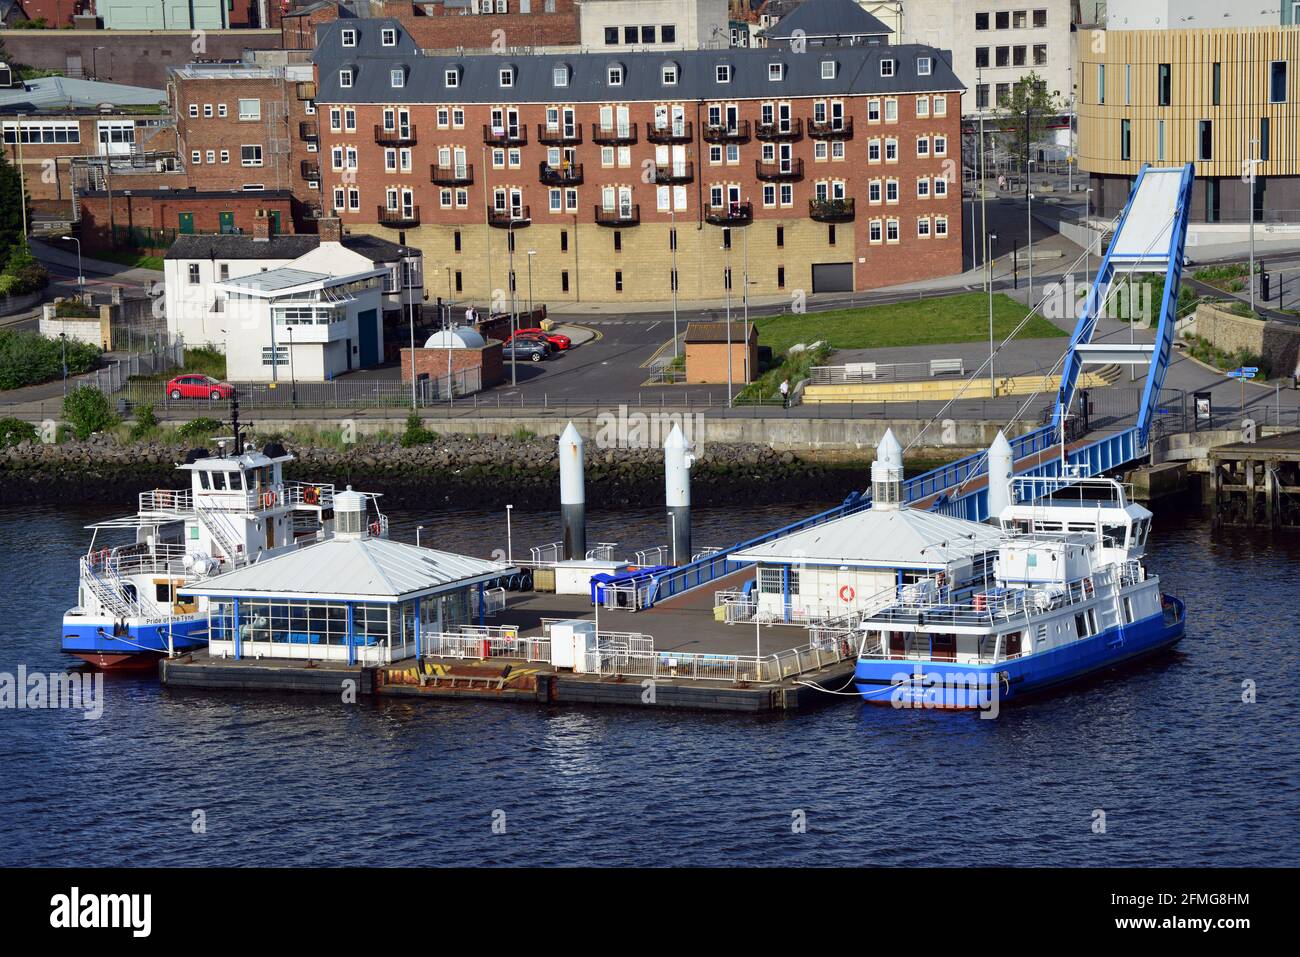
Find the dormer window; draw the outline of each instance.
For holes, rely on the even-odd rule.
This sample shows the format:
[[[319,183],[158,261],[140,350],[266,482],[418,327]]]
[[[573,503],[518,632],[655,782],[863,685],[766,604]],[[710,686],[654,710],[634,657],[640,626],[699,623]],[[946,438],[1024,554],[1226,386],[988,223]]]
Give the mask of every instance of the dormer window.
[[[830,80],[836,78],[837,69],[837,65],[835,61],[831,60],[825,60],[820,63],[821,73],[821,78],[825,80]]]
[[[880,73],[881,77],[893,77],[895,74],[895,64],[893,59],[888,58],[881,60],[880,69]]]
[[[678,84],[679,72],[678,65],[674,63],[664,64],[661,70],[661,75],[662,85],[671,86]]]
[[[339,71],[339,84],[341,88],[350,88],[353,86],[354,72],[350,67]]]
[[[513,67],[504,67],[499,70],[499,86],[503,88],[508,88],[513,87],[515,72]]]
[[[393,28],[385,28],[381,30],[381,44],[386,47],[391,47],[396,45],[397,41],[397,31]]]
[[[390,77],[391,87],[395,89],[404,88],[405,70],[402,68],[395,68],[390,71]]]
[[[624,69],[622,65],[618,64],[612,64],[607,69],[607,82],[609,86],[622,86],[624,78]]]
[[[919,57],[917,60],[917,72],[918,76],[929,76],[932,72],[932,59],[929,57]]]
[[[445,70],[444,77],[445,86],[448,88],[457,88],[459,85],[460,71],[457,67]]]
[[[783,78],[783,64],[779,63],[770,63],[768,66],[768,77],[769,81],[781,81]]]
[[[357,31],[354,29],[345,29],[341,31],[341,45],[345,47],[355,47],[357,43]]]
[[[731,79],[731,66],[727,64],[718,64],[715,69],[715,79],[717,83],[723,84],[730,83]]]
[[[567,65],[560,65],[553,68],[553,87],[567,87],[569,78],[569,69]]]

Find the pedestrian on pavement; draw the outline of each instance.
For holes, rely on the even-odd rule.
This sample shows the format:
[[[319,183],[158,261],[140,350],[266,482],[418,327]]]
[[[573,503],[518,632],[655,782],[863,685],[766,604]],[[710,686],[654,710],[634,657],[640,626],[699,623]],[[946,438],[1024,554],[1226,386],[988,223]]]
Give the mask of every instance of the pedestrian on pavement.
[[[784,379],[780,384],[779,389],[782,400],[783,409],[789,409],[789,395],[790,385],[788,379]]]
[[[466,323],[471,326],[477,321],[477,315],[476,311],[472,305],[466,307],[465,317]]]

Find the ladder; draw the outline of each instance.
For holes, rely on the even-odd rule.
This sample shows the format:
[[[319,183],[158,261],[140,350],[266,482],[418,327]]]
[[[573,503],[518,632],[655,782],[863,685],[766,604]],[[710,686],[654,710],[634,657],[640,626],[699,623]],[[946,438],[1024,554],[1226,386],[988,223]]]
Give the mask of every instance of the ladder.
[[[231,568],[239,567],[246,563],[248,559],[246,552],[238,541],[233,530],[226,519],[216,511],[195,505],[195,511],[198,517],[219,547]]]
[[[120,587],[121,580],[115,575],[111,575],[111,583],[106,581],[97,574],[88,558],[81,558],[81,577],[92,593],[104,608],[117,618],[128,618],[137,616],[139,612],[138,605],[127,600]]]

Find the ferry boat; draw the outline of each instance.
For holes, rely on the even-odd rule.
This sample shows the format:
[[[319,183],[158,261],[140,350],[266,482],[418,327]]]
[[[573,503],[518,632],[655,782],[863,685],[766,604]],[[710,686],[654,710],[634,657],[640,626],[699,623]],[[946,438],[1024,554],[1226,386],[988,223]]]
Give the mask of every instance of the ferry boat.
[[[1064,486],[1059,478],[1012,478],[1010,504],[998,515],[1003,536],[995,551],[954,563],[944,571],[900,586],[890,600],[864,617],[854,682],[865,701],[903,707],[988,708],[994,695],[1001,702],[1053,688],[1168,649],[1184,636],[1185,602],[1161,591],[1158,577],[1147,573],[1143,561],[1153,513],[1129,500],[1121,483],[1105,478],[1080,479]]]
[[[279,442],[267,443],[261,451],[246,447],[239,424],[237,404],[232,402],[233,437],[218,440],[216,454],[207,449],[193,449],[176,468],[190,475],[189,489],[158,489],[140,493],[136,514],[87,525],[92,532],[90,547],[79,563],[78,603],[63,618],[61,650],[103,670],[153,669],[161,656],[201,648],[207,645],[208,614],[205,599],[188,599],[178,593],[185,586],[333,536],[335,487],[328,483],[285,482],[282,467],[294,459]],[[367,492],[370,534],[386,538],[388,523],[373,494]],[[107,538],[134,539],[118,545],[100,545]]]

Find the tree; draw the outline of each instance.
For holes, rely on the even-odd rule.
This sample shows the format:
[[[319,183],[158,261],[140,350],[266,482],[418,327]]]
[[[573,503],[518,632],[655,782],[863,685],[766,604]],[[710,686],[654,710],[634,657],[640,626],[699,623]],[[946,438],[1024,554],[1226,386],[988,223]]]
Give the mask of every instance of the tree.
[[[79,439],[86,439],[93,433],[103,431],[116,425],[120,420],[112,410],[108,399],[101,390],[89,385],[82,385],[70,391],[64,399],[62,409],[63,417],[72,428],[75,436]]]
[[[23,197],[19,172],[9,160],[4,147],[0,145],[0,268],[8,262],[11,252],[21,245],[25,245],[25,237],[23,231]]]
[[[997,123],[1002,129],[1001,137],[1003,145],[1012,156],[1024,161],[1032,159],[1032,147],[1043,139],[1051,121],[1063,112],[1062,104],[1057,94],[1048,91],[1046,81],[1034,71],[1016,82],[997,116]]]

